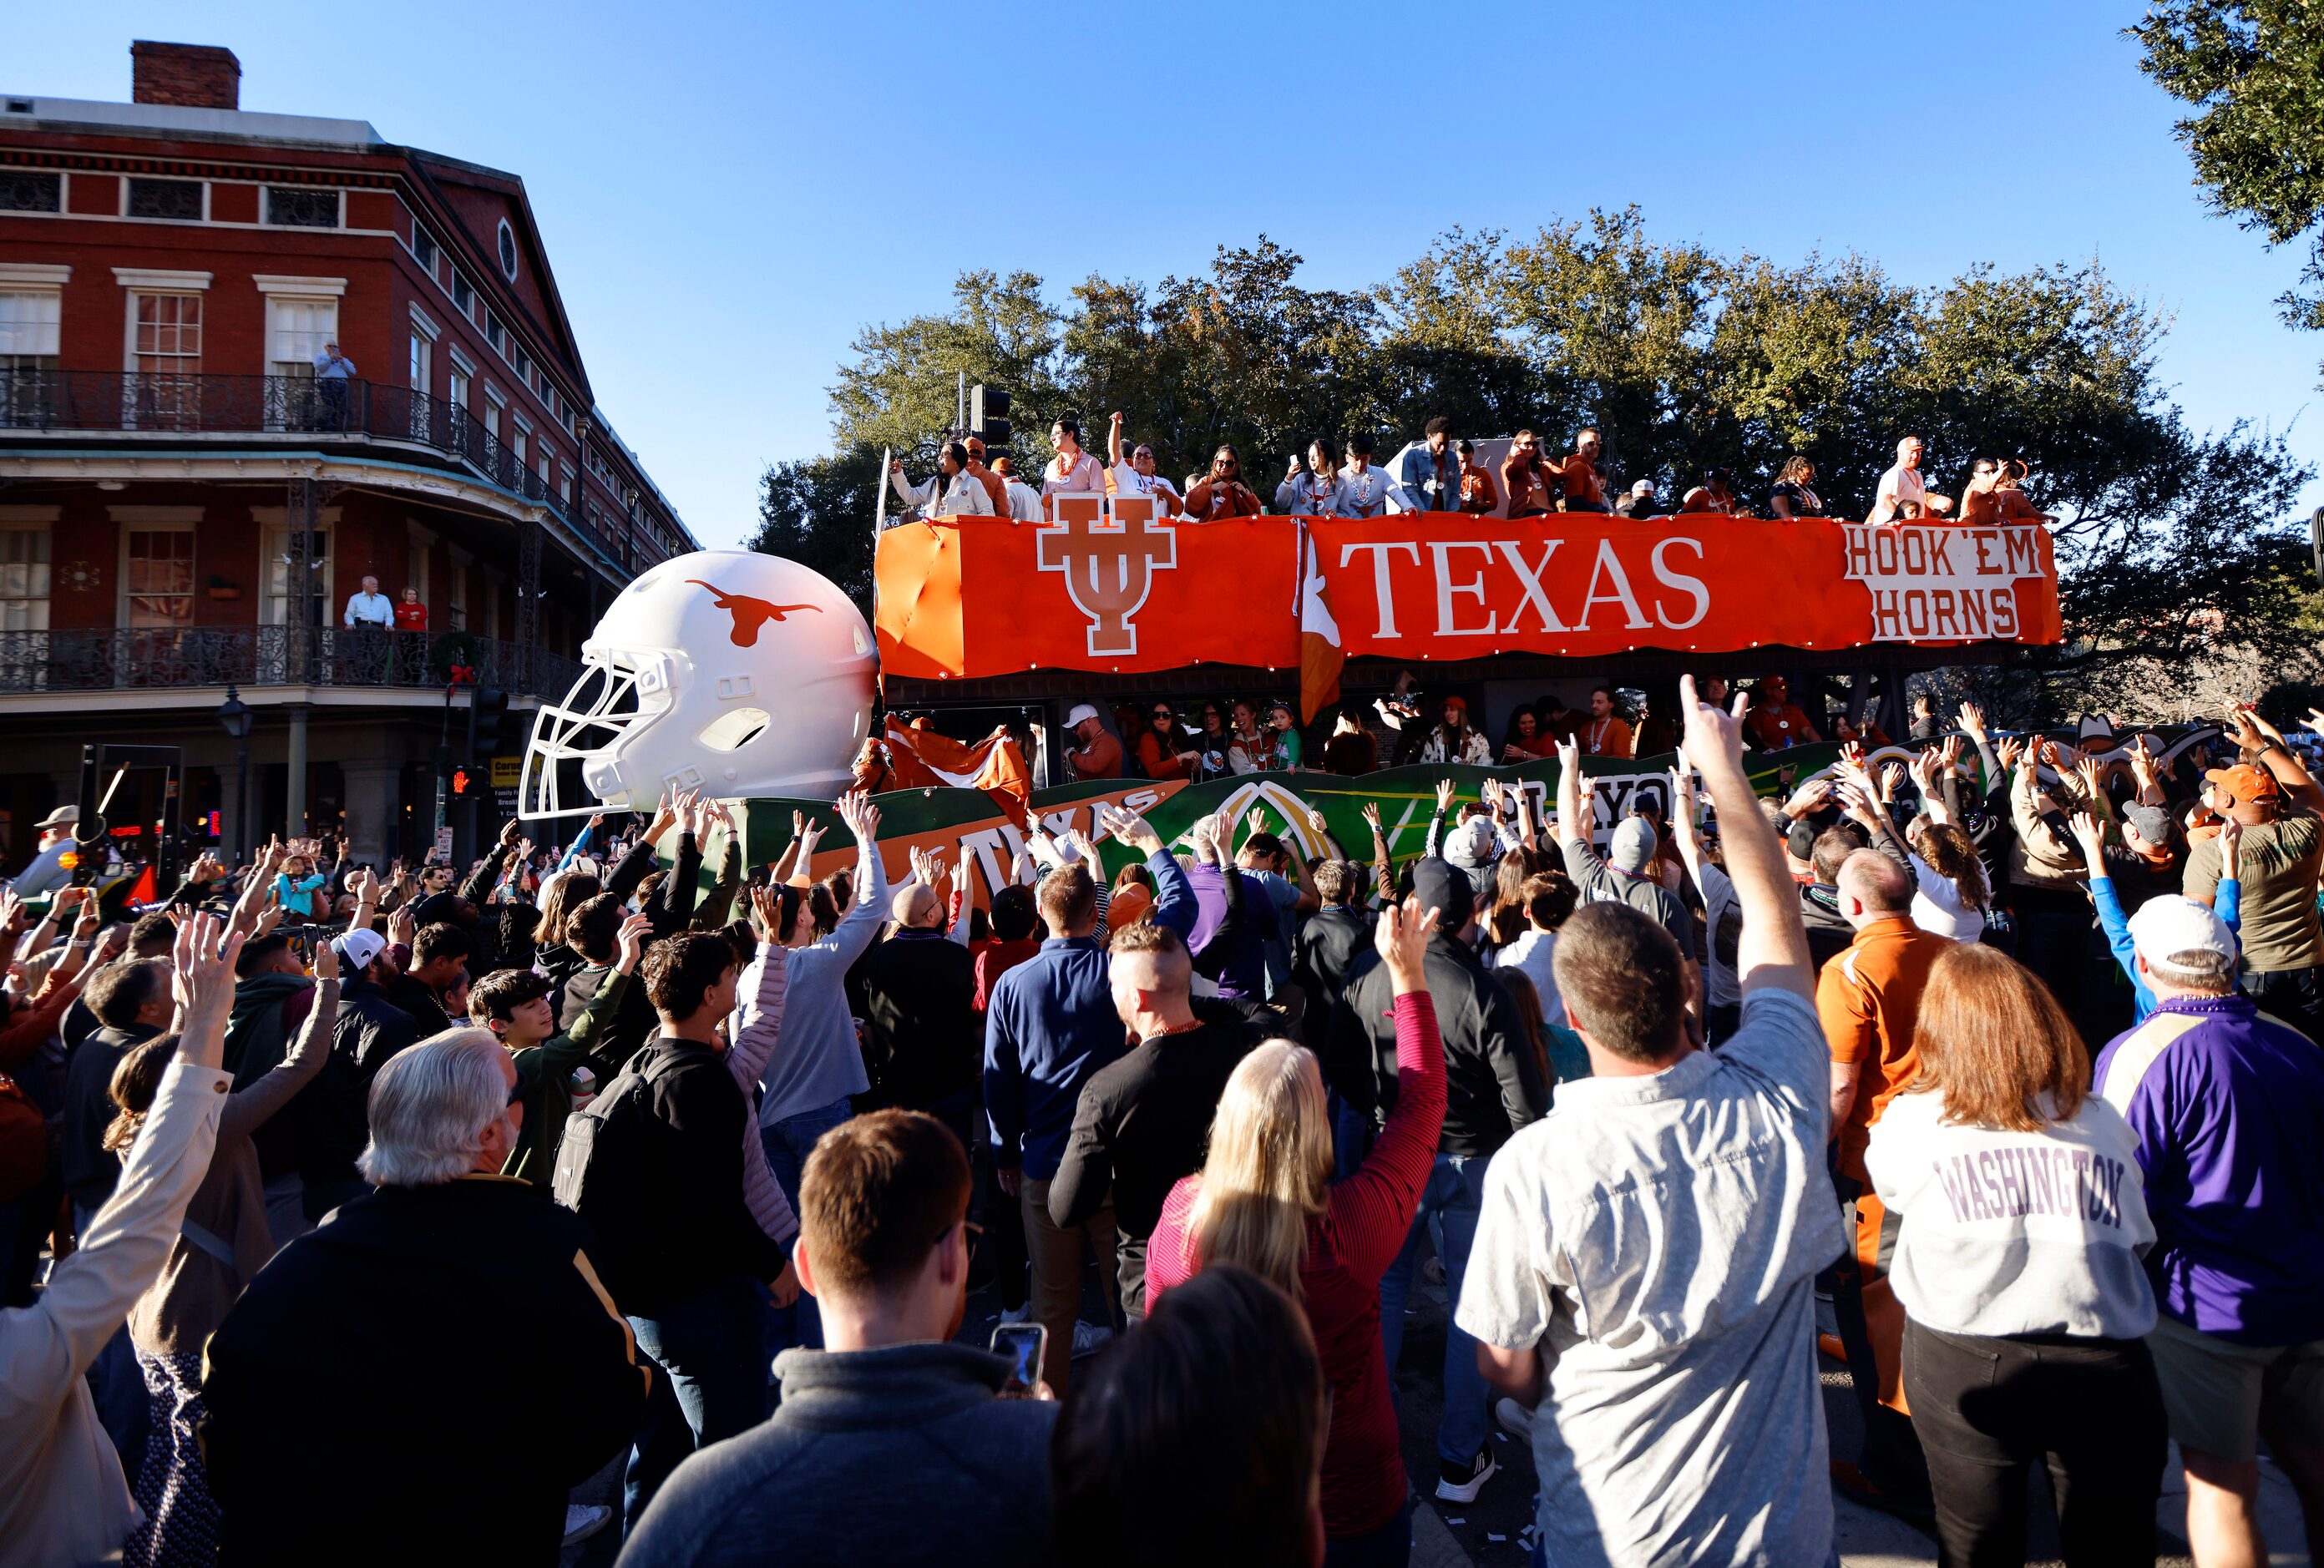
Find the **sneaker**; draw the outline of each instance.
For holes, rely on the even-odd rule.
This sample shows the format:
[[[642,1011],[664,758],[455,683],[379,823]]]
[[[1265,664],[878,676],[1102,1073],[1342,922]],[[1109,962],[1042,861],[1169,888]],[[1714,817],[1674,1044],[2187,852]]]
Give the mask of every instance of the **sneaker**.
[[[1029,1301],[1013,1309],[1005,1309],[998,1314],[998,1321],[1004,1324],[1022,1324],[1030,1320],[1031,1314]]]
[[[1534,1422],[1534,1413],[1512,1398],[1504,1397],[1497,1400],[1494,1407],[1496,1419],[1500,1427],[1512,1435],[1530,1439]]]
[[[569,1546],[592,1536],[604,1527],[613,1517],[613,1510],[608,1505],[568,1505],[566,1510],[566,1520],[562,1545]]]
[[[1093,1352],[1113,1335],[1111,1328],[1077,1321],[1074,1329],[1072,1355],[1074,1359],[1079,1359]]]
[[[1486,1481],[1498,1472],[1498,1463],[1489,1449],[1480,1453],[1471,1463],[1440,1459],[1440,1478],[1434,1495],[1440,1500],[1466,1504],[1473,1502]]]

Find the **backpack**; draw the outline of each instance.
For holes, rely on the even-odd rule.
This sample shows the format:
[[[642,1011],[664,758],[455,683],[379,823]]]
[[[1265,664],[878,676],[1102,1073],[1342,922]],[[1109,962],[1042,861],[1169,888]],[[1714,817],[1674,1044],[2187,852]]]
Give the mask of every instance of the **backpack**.
[[[552,1185],[555,1201],[581,1217],[594,1231],[604,1284],[618,1305],[641,1282],[640,1242],[655,1220],[648,1213],[645,1176],[653,1115],[651,1086],[679,1064],[674,1053],[658,1051],[640,1068],[634,1059],[591,1104],[568,1118],[554,1169]]]

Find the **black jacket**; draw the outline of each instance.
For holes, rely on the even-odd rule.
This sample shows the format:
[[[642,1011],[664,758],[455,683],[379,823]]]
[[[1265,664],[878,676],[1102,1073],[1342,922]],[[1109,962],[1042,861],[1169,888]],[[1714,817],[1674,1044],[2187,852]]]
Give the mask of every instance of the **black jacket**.
[[[1212,1121],[1230,1075],[1263,1035],[1240,1022],[1203,1021],[1189,1030],[1146,1040],[1091,1076],[1081,1090],[1066,1149],[1048,1193],[1050,1217],[1060,1228],[1078,1225],[1098,1213],[1111,1192],[1117,1227],[1125,1236],[1142,1241],[1156,1230],[1168,1191],[1177,1180],[1202,1168]]]
[[[403,973],[384,987],[382,993],[386,1001],[412,1019],[419,1038],[424,1039],[453,1027],[453,1021],[446,1011],[440,998],[435,991],[411,974]]]
[[[1373,929],[1361,912],[1344,905],[1326,905],[1311,915],[1298,933],[1292,977],[1307,997],[1303,1026],[1310,1047],[1320,1052],[1327,1036],[1329,1019],[1342,993],[1349,976],[1365,954],[1373,951]]]
[[[1443,1154],[1469,1157],[1489,1155],[1546,1111],[1547,1087],[1512,996],[1464,944],[1441,931],[1429,939],[1425,971],[1436,1013],[1446,1058],[1447,1105],[1438,1148]],[[1392,978],[1375,951],[1354,971],[1333,1015],[1322,1063],[1328,1084],[1351,1104],[1371,1114],[1381,1127],[1396,1104],[1397,1087]]]
[[[744,1202],[742,1137],[752,1117],[751,1105],[719,1050],[693,1042],[661,1035],[648,1043],[648,1051],[675,1055],[680,1063],[655,1078],[649,1087],[649,1121],[642,1170],[643,1212],[655,1219],[646,1238],[628,1238],[623,1255],[633,1263],[640,1283],[621,1300],[623,1311],[645,1315],[741,1273],[761,1282],[775,1279],[787,1265],[784,1252],[761,1228]]]
[[[980,1084],[983,1030],[974,1009],[974,959],[966,947],[954,942],[940,929],[907,929],[873,946],[866,956],[863,1018],[866,1028],[865,1060],[873,1094],[881,1105],[925,1110]]]
[[[1825,964],[1853,944],[1855,929],[1837,909],[1836,890],[1819,884],[1803,884],[1798,893],[1812,969],[1819,973]]]
[[[208,1342],[202,1438],[211,1490],[224,1509],[222,1563],[557,1563],[568,1491],[631,1444],[652,1377],[596,1278],[587,1225],[513,1178],[474,1175],[437,1186],[383,1188],[352,1201],[275,1257],[238,1299]]]
[[[75,1203],[95,1210],[114,1194],[123,1164],[120,1156],[103,1148],[103,1139],[117,1110],[109,1094],[113,1072],[134,1048],[161,1032],[148,1026],[99,1027],[70,1050],[66,1071],[63,1118],[59,1142],[64,1187]]]
[[[300,1167],[309,1185],[353,1179],[356,1162],[368,1139],[368,1094],[372,1079],[387,1060],[421,1038],[418,1022],[388,1001],[382,988],[359,976],[343,984],[330,1056],[300,1097],[313,1096],[314,1108],[300,1158]]]

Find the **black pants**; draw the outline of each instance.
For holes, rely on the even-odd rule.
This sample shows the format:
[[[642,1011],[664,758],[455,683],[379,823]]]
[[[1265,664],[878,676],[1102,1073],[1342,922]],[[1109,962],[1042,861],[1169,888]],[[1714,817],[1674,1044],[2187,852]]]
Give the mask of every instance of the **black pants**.
[[[2045,1460],[2051,1475],[2065,1562],[2072,1568],[2135,1563],[2151,1568],[2155,1554],[2155,1513],[2166,1453],[2165,1416],[2151,1356],[2144,1341],[2116,1341],[2055,1335],[1992,1338],[1947,1333],[1907,1320],[1902,1372],[1933,1491],[1943,1568],[2019,1568],[2025,1561],[2026,1466]]]

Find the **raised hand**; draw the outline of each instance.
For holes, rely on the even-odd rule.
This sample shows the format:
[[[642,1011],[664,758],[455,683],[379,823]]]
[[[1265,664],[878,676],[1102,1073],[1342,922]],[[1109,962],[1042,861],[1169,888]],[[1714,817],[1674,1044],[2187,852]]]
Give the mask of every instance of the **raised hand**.
[[[617,972],[625,974],[632,973],[641,955],[645,944],[653,932],[651,917],[641,913],[629,916],[617,931]]]
[[[1439,779],[1435,787],[1436,809],[1440,814],[1449,811],[1456,789],[1454,781],[1450,779]]]
[[[1960,729],[1975,740],[1985,740],[1987,733],[1983,710],[1975,703],[1964,701],[1960,705],[1958,717]]]
[[[2102,866],[2105,822],[2094,811],[2078,811],[2071,816],[2070,825],[2073,835],[2089,865],[2095,871]]]
[[[1732,710],[1725,712],[1699,699],[1692,675],[1683,675],[1680,683],[1680,708],[1683,720],[1683,748],[1699,770],[1720,765],[1740,770],[1744,742],[1742,719],[1748,699],[1748,693],[1737,693]],[[1568,744],[1572,745],[1574,765],[1578,766],[1578,743],[1561,742],[1560,763],[1565,763]]]
[[[1828,802],[1832,793],[1833,780],[1828,777],[1820,776],[1808,779],[1790,797],[1784,808],[1785,816],[1795,820],[1805,816]]]
[[[837,804],[839,815],[861,844],[875,840],[881,817],[880,808],[871,803],[869,796],[863,791],[851,790],[841,797]]]
[[[2017,738],[2005,736],[1994,743],[1997,758],[2005,770],[2015,770],[2026,749]]]
[[[1382,821],[1380,808],[1378,803],[1373,801],[1366,801],[1360,808],[1363,819],[1376,835],[1382,832]]]
[[[1391,976],[1394,992],[1398,994],[1427,991],[1425,953],[1428,941],[1438,927],[1441,910],[1432,907],[1424,910],[1416,895],[1406,899],[1401,906],[1391,902],[1382,909],[1376,927],[1375,944]]]
[[[1263,807],[1254,807],[1249,813],[1246,819],[1249,835],[1254,835],[1266,831],[1267,822],[1267,812]]]
[[[341,964],[338,950],[334,943],[327,941],[316,945],[311,964],[312,974],[318,984],[337,984],[341,974]]]
[[[1105,802],[1099,807],[1098,816],[1102,829],[1119,842],[1147,856],[1160,853],[1164,845],[1158,835],[1141,815]]]
[[[521,819],[512,816],[504,823],[500,832],[498,842],[503,848],[512,847],[519,842],[522,826]]]
[[[1327,819],[1323,812],[1316,808],[1309,807],[1305,812],[1307,826],[1318,835],[1328,835],[1329,831]]]
[[[2230,818],[2223,822],[2219,835],[2222,880],[2239,880],[2240,841],[2244,832],[2242,825]]]
[[[2104,798],[2104,767],[2094,757],[2082,757],[2075,763],[2075,770],[2088,796],[2094,800]]]
[[[1879,776],[1879,798],[1884,804],[1894,801],[1896,789],[1905,777],[1906,770],[1904,764],[1893,761],[1882,766]]]

